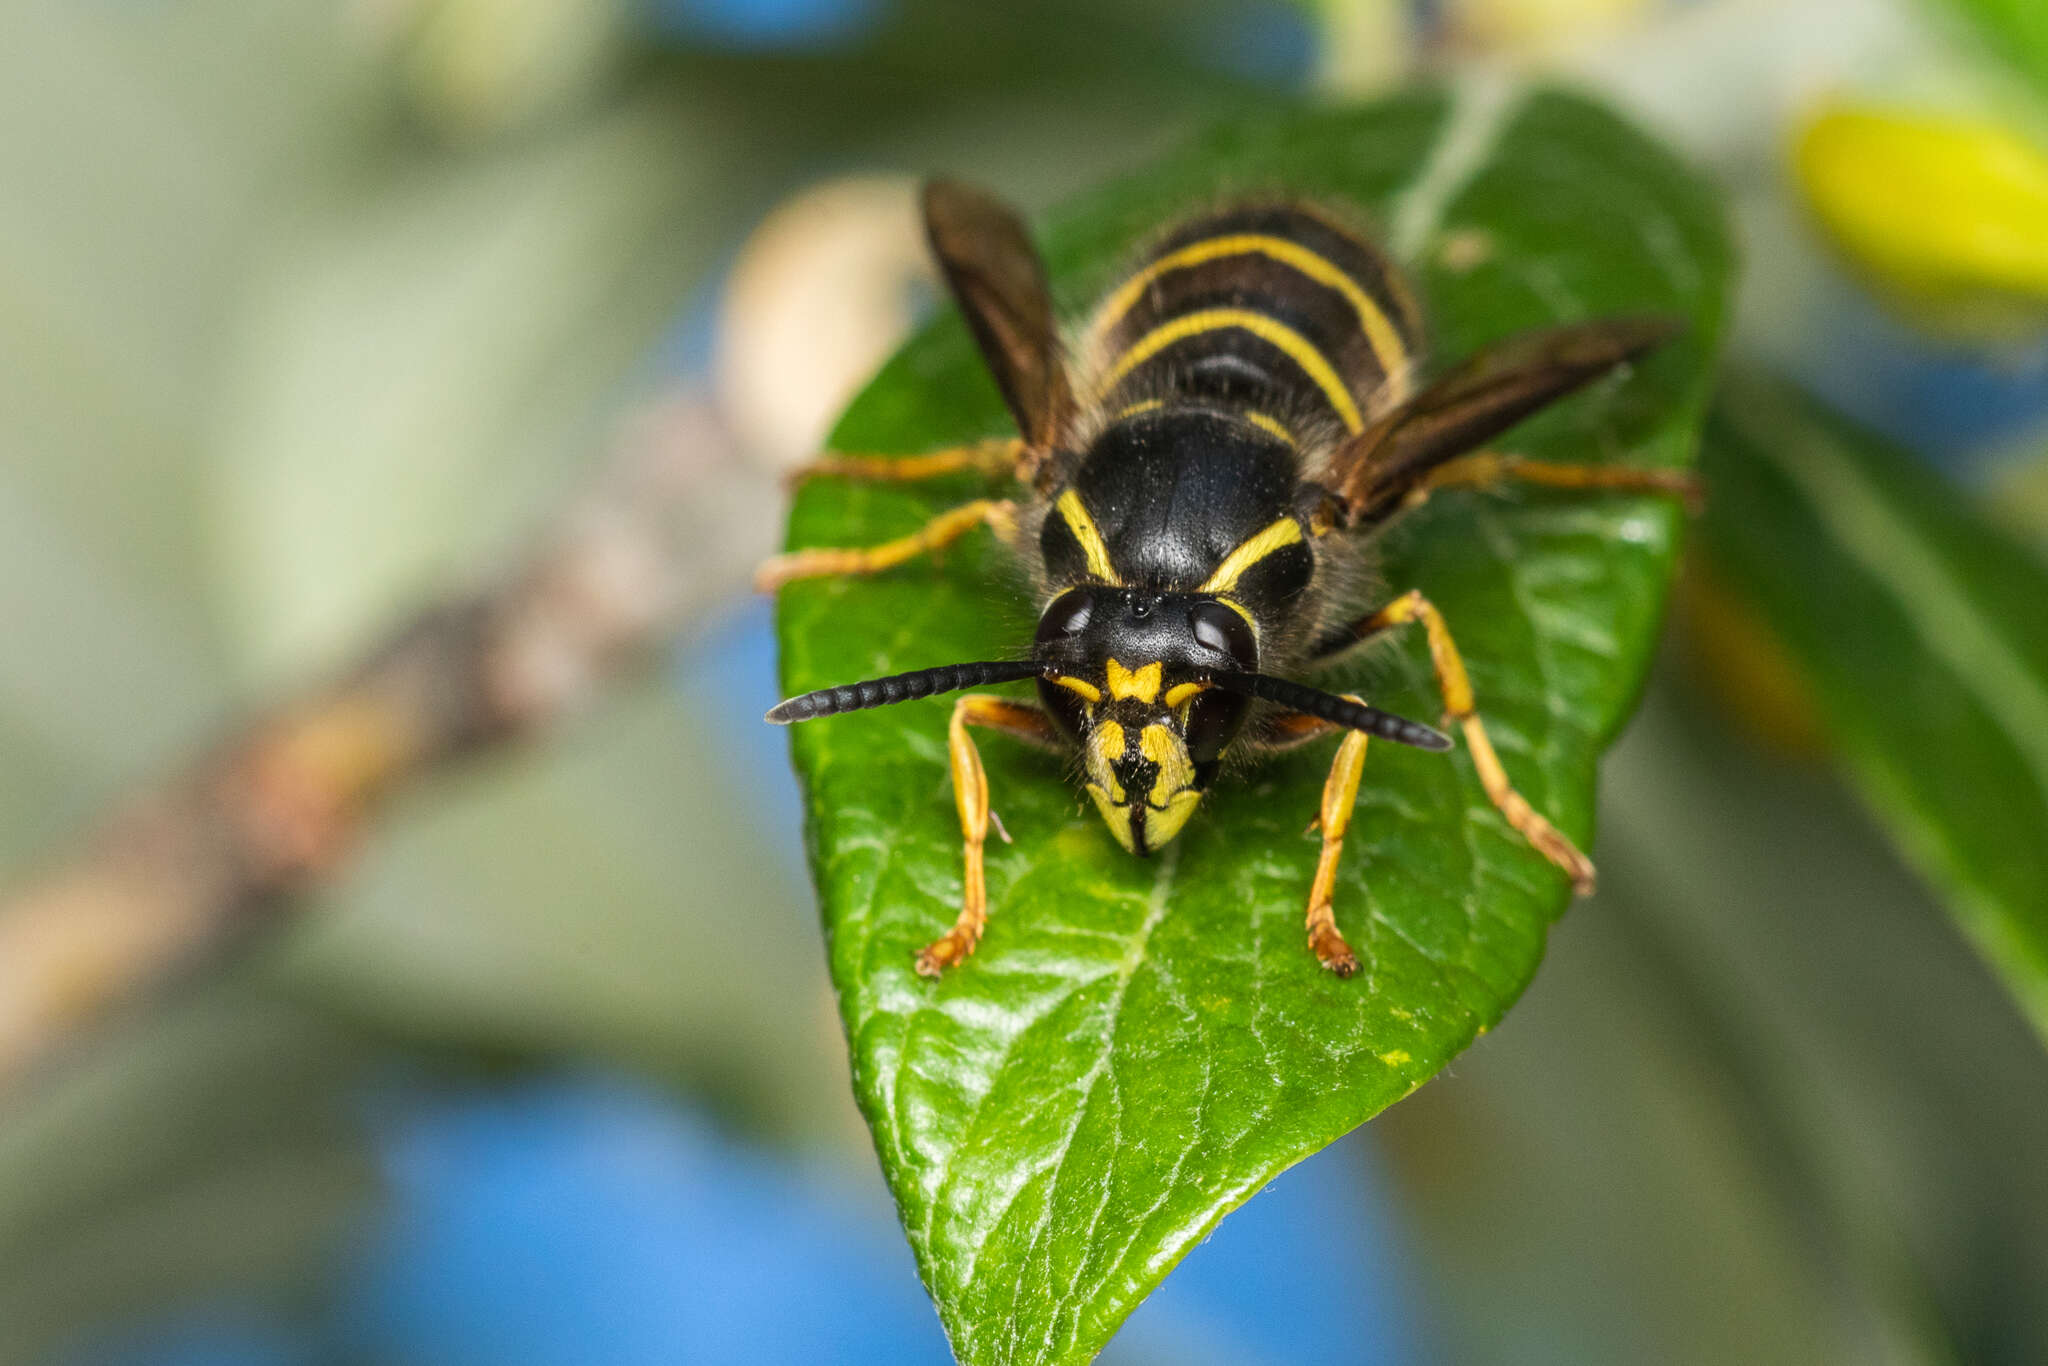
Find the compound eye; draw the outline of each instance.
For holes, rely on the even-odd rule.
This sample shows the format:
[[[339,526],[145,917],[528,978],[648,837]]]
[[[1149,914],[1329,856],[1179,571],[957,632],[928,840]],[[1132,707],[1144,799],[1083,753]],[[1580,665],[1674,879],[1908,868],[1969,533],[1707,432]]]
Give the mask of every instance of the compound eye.
[[[1050,604],[1042,616],[1036,635],[1036,643],[1043,644],[1077,635],[1085,629],[1093,613],[1092,597],[1086,589],[1073,589],[1061,595]]]
[[[1250,625],[1240,613],[1218,601],[1209,600],[1195,604],[1190,610],[1190,625],[1197,644],[1241,668],[1250,668],[1256,662],[1256,644]]]

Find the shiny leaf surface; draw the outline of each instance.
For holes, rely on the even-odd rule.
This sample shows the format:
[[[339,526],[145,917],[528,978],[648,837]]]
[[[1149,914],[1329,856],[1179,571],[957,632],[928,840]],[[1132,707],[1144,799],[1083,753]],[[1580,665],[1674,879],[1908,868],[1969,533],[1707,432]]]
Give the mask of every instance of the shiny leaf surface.
[[[946,773],[946,698],[796,727],[793,753],[807,788],[810,842],[859,1098],[924,1276],[961,1358],[968,1363],[1085,1362],[1194,1242],[1277,1173],[1410,1092],[1501,1017],[1535,972],[1548,926],[1568,900],[1563,877],[1510,833],[1486,801],[1468,760],[1375,746],[1347,848],[1336,913],[1366,967],[1348,982],[1321,971],[1300,925],[1318,845],[1305,835],[1331,751],[1322,744],[1223,781],[1175,845],[1148,862],[1120,850],[1054,760],[997,737],[980,741],[996,808],[1016,842],[989,847],[990,930],[976,957],[935,984],[912,973],[912,953],[951,924],[960,890],[959,837]],[[1423,90],[1359,109],[1288,114],[1221,129],[1056,215],[1042,237],[1062,307],[1082,312],[1139,240],[1177,213],[1231,190],[1286,191],[1355,205],[1415,264],[1445,358],[1531,325],[1620,313],[1680,313],[1692,331],[1625,379],[1603,385],[1510,433],[1505,447],[1529,456],[1678,465],[1691,457],[1730,264],[1715,203],[1666,153],[1601,110],[1571,96],[1474,87],[1447,95]],[[1634,703],[1657,631],[1680,513],[1657,499],[1522,493],[1440,496],[1387,540],[1381,578],[1389,590],[1422,586],[1450,617],[1508,770],[1537,807],[1586,840],[1597,758]],[[944,556],[864,581],[800,582],[782,596],[783,684],[791,692],[932,664],[1013,654],[1028,642],[1035,603],[1000,551],[976,537]],[[838,449],[912,452],[1005,431],[1001,402],[951,311],[889,364],[834,434]],[[898,535],[981,490],[968,481],[895,487],[815,480],[793,511],[791,544],[867,544]],[[1424,718],[1439,712],[1419,639],[1402,639],[1374,661],[1326,680]]]

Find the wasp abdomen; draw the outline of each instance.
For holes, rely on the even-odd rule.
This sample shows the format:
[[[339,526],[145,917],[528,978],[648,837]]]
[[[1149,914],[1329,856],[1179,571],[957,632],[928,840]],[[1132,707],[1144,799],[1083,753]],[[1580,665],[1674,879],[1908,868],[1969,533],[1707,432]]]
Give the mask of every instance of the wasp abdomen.
[[[1368,243],[1316,211],[1298,204],[1244,205],[1195,219],[1164,238],[1132,275],[1103,301],[1089,331],[1100,365],[1096,394],[1112,414],[1178,401],[1212,404],[1239,412],[1291,443],[1289,423],[1304,414],[1320,415],[1355,434],[1371,416],[1406,397],[1422,331],[1419,311],[1392,263]]]

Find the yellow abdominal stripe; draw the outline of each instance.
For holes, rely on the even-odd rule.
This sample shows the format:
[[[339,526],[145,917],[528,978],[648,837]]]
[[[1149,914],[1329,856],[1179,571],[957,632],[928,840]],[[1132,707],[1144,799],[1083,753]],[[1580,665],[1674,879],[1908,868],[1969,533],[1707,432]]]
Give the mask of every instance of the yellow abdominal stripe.
[[[1405,397],[1406,348],[1392,321],[1356,280],[1326,258],[1299,243],[1265,234],[1231,234],[1194,243],[1156,259],[1126,282],[1105,302],[1095,326],[1098,333],[1107,331],[1130,310],[1157,279],[1174,271],[1237,255],[1262,254],[1341,294],[1354,311],[1397,401]]]
[[[1100,393],[1107,395],[1129,373],[1161,351],[1181,341],[1213,331],[1234,328],[1243,330],[1281,350],[1314,382],[1352,435],[1364,428],[1360,412],[1344,383],[1322,353],[1296,330],[1267,315],[1245,308],[1212,308],[1181,315],[1153,329],[1120,356],[1101,385]]]
[[[1244,415],[1246,421],[1271,435],[1290,447],[1296,444],[1292,432],[1276,419],[1266,413],[1255,411],[1247,411]]]

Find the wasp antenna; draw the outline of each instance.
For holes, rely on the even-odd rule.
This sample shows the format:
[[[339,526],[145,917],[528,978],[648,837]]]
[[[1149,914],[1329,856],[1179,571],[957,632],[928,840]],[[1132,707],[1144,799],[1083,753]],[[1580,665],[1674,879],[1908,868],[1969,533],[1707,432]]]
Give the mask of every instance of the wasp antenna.
[[[879,707],[973,687],[1048,675],[1048,666],[1031,661],[982,661],[952,664],[823,689],[788,699],[766,712],[765,720],[774,724],[788,724],[851,711]]]
[[[1270,701],[1341,727],[1428,751],[1443,752],[1452,749],[1452,739],[1434,728],[1310,686],[1263,674],[1222,673],[1211,676],[1212,685],[1230,692]]]

